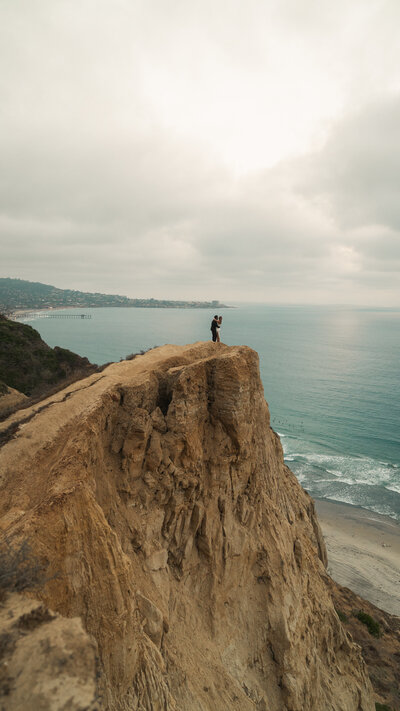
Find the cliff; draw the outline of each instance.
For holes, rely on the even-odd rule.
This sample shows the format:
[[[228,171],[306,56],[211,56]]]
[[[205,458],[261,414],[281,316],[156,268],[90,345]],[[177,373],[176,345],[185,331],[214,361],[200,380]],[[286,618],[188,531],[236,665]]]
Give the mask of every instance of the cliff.
[[[33,552],[46,565],[48,580],[37,593],[44,604],[64,617],[80,617],[87,632],[94,637],[98,646],[102,708],[113,710],[170,711],[373,711],[372,690],[359,649],[345,632],[334,609],[325,568],[326,552],[312,502],[284,463],[279,439],[270,427],[268,411],[259,375],[257,354],[248,348],[203,343],[184,347],[164,346],[127,362],[112,365],[31,408],[17,412],[0,425],[6,443],[0,451],[0,525],[12,542],[28,539]]]
[[[79,619],[68,619],[46,609],[42,604],[14,594],[8,597],[4,604],[0,605],[0,711],[54,711],[60,709],[71,711],[98,711],[96,675],[96,644],[85,632]]]
[[[86,376],[98,369],[86,359],[68,350],[57,346],[53,349],[42,340],[39,333],[31,326],[13,321],[0,314],[0,411],[18,404],[15,398],[2,401],[2,396],[10,394],[10,388],[28,396],[42,396],[56,386],[64,386],[69,382]]]

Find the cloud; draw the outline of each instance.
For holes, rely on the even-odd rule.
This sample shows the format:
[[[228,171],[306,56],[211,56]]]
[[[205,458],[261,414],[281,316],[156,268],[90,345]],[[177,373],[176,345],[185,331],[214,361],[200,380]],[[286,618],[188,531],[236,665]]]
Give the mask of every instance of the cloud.
[[[378,225],[395,230],[400,230],[400,206],[398,198],[400,187],[400,154],[396,147],[400,144],[400,94],[396,93],[387,97],[381,97],[380,101],[366,106],[355,113],[347,116],[334,127],[323,149],[305,160],[301,167],[306,194],[325,202],[330,208],[335,221],[342,227],[347,228]]]
[[[227,14],[225,3],[171,1],[150,3],[101,0],[83,0],[78,7],[66,2],[6,2],[1,8],[0,47],[2,101],[0,107],[2,174],[0,181],[0,233],[2,245],[2,275],[42,281],[62,287],[163,298],[218,298],[232,300],[392,302],[397,298],[394,285],[399,256],[399,157],[396,153],[400,126],[397,67],[400,60],[397,31],[400,9],[397,2],[378,0],[374,3],[315,0],[264,3],[233,0]]]
[[[346,116],[333,125],[327,141],[323,148],[283,168],[285,175],[290,174],[294,188],[317,211],[329,218],[336,236],[332,246],[334,262],[345,264],[344,273],[354,284],[371,290],[370,299],[377,288],[380,298],[386,289],[393,304],[399,302],[398,279],[400,264],[400,208],[398,198],[400,187],[400,156],[396,148],[400,140],[400,93],[392,93]]]

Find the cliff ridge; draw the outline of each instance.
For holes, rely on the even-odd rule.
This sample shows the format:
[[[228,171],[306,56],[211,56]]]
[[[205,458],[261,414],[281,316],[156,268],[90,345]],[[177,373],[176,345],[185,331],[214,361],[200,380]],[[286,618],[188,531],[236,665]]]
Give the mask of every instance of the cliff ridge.
[[[249,348],[201,343],[183,347],[165,346],[104,370],[72,385],[36,406],[17,412],[0,425],[0,434],[12,433],[0,452],[0,526],[12,541],[28,539],[35,554],[47,568],[49,580],[38,593],[43,604],[65,617],[80,617],[87,632],[97,641],[102,707],[110,710],[173,711],[373,711],[373,693],[359,649],[343,628],[334,609],[325,568],[326,551],[312,501],[284,463],[280,440],[270,427],[268,409],[259,375],[257,354]]]

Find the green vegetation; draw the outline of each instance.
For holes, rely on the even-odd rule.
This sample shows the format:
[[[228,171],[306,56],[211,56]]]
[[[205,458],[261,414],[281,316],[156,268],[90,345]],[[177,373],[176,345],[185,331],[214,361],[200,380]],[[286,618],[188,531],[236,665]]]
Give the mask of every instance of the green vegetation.
[[[385,704],[381,704],[377,702],[375,704],[375,710],[378,711],[392,711],[391,707]]]
[[[52,349],[42,340],[38,332],[30,326],[12,321],[0,315],[0,382],[2,386],[0,393],[4,391],[4,385],[12,387],[29,396],[40,395],[49,386],[55,385],[75,372],[80,373],[84,376],[92,372],[94,368],[87,359],[62,348],[56,347]]]
[[[355,613],[355,617],[363,623],[367,628],[369,632],[373,637],[378,638],[380,637],[380,627],[379,623],[375,620],[368,614],[360,610]]]
[[[207,308],[216,310],[225,306],[217,301],[202,302],[198,301],[177,301],[149,299],[131,299],[125,296],[117,295],[110,295],[99,293],[89,293],[72,290],[63,290],[50,285],[17,279],[0,278],[0,312],[8,314],[16,310],[53,308],[58,307],[124,307],[161,308]]]
[[[348,619],[347,615],[340,610],[335,608],[335,610],[341,622],[345,623],[349,620]]]

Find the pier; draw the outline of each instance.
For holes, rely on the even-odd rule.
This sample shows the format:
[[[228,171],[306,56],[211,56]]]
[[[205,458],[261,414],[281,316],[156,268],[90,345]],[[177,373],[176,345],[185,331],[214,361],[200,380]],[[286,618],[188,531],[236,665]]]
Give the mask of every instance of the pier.
[[[35,320],[39,318],[54,319],[90,319],[93,317],[89,314],[75,314],[53,313],[30,312],[15,315],[15,319],[19,319],[30,320],[30,319]]]

